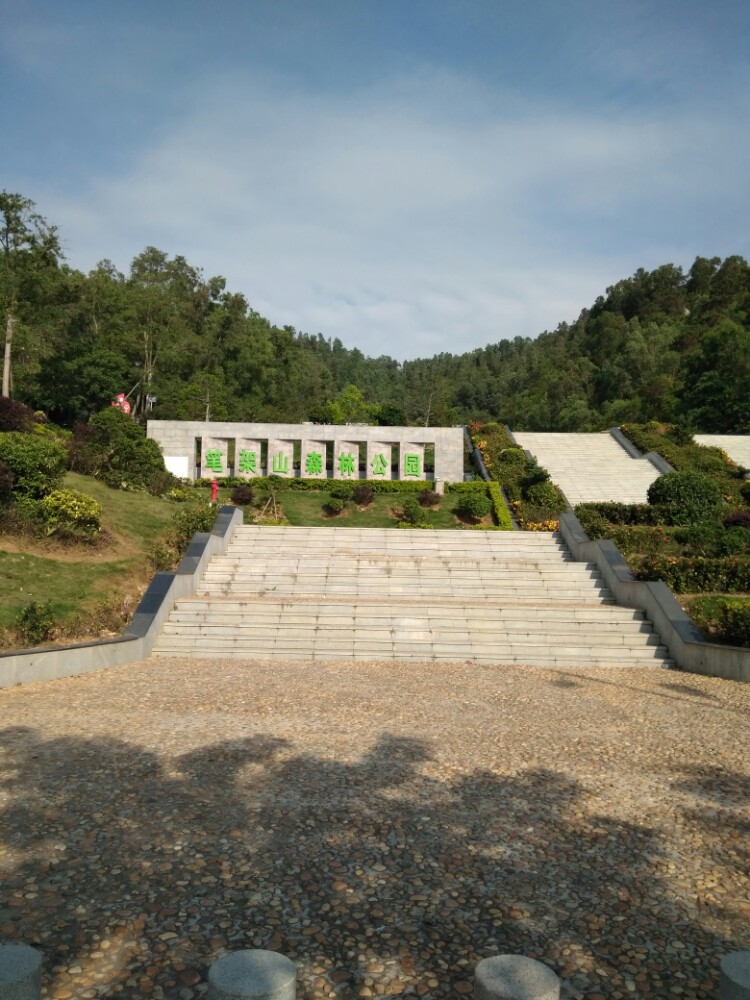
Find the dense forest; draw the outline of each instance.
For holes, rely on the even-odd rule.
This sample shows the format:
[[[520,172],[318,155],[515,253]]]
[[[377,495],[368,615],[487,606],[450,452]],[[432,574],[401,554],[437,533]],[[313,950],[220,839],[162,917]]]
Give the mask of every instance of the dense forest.
[[[687,274],[671,263],[617,282],[573,323],[531,339],[518,337],[471,351],[399,363],[388,357],[370,358],[336,340],[271,324],[220,277],[208,277],[186,260],[147,246],[124,275],[107,259],[86,275],[65,264],[56,228],[38,214],[32,201],[3,191],[0,195],[0,307],[5,329],[3,392],[45,412],[56,422],[67,426],[106,406],[119,391],[128,394],[135,417],[206,419],[454,424],[471,419],[503,421],[520,430],[596,430],[624,422],[673,421],[707,432],[750,433],[750,267],[742,257],[697,258]]]

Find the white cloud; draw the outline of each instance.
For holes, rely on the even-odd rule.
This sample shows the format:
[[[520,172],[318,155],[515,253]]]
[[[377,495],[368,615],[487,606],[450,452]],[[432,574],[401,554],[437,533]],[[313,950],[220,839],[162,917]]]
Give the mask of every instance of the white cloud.
[[[460,351],[515,335],[532,335],[574,317],[612,282],[638,268],[665,262],[652,256],[667,246],[693,254],[723,251],[689,228],[691,201],[704,196],[711,173],[733,180],[749,142],[722,122],[681,116],[617,119],[513,101],[463,78],[422,73],[370,91],[327,96],[296,93],[268,77],[239,76],[196,85],[182,120],[166,123],[158,142],[134,152],[130,169],[118,177],[98,178],[83,198],[67,199],[50,190],[44,200],[45,213],[60,226],[73,265],[88,268],[104,255],[122,268],[148,244],[182,255],[209,274],[225,274],[230,289],[246,293],[253,307],[274,322],[335,337],[370,354],[387,353],[399,358]],[[672,227],[683,198],[685,229]]]

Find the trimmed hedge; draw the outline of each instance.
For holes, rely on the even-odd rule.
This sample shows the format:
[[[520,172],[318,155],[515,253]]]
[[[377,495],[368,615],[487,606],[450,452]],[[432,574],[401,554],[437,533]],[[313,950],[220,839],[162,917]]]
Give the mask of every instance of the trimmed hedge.
[[[698,557],[679,557],[660,555],[653,555],[634,560],[633,571],[638,580],[662,580],[677,593],[695,593],[706,592],[733,593],[750,591],[750,558],[744,557],[724,558]]]
[[[658,525],[664,523],[664,513],[658,505],[646,504],[628,504],[613,502],[599,502],[577,504],[573,511],[586,529],[586,521],[592,520],[597,524],[601,523],[619,525]]]
[[[715,627],[723,641],[742,647],[750,647],[750,602],[726,601],[719,606],[717,619]]]

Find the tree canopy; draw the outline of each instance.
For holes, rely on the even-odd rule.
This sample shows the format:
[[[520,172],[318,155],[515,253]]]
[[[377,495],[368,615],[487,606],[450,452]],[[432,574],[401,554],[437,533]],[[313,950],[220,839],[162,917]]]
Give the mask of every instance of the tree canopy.
[[[22,196],[2,193],[0,206],[0,300],[6,327],[6,357],[13,348],[12,380],[9,360],[4,369],[4,391],[68,426],[107,405],[117,392],[127,393],[135,418],[244,420],[448,424],[475,419],[505,421],[518,430],[599,430],[616,423],[680,419],[706,432],[750,432],[750,268],[742,257],[697,258],[687,274],[671,263],[615,283],[571,324],[564,323],[536,337],[501,340],[474,351],[450,353],[399,363],[386,356],[371,358],[337,340],[274,325],[254,310],[243,294],[228,290],[222,276],[208,277],[184,259],[147,246],[124,275],[106,258],[86,275],[63,264],[57,233]]]

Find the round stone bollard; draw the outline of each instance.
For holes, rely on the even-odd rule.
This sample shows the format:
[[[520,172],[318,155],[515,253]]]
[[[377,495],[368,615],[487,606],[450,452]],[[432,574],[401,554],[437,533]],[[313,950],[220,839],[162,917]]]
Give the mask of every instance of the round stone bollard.
[[[512,955],[500,955],[480,961],[475,970],[474,1000],[559,1000],[561,984],[556,974],[544,964],[524,956]]]
[[[727,954],[722,960],[720,967],[721,971],[720,984],[720,1000],[750,1000],[750,951],[740,951]]]
[[[0,1000],[41,1000],[41,967],[42,957],[40,953],[27,945],[19,944],[0,945]]]
[[[281,954],[265,950],[248,949],[228,954],[210,966],[208,977],[208,1000],[275,1000],[296,1000],[296,967],[293,962]]]

